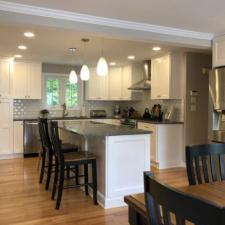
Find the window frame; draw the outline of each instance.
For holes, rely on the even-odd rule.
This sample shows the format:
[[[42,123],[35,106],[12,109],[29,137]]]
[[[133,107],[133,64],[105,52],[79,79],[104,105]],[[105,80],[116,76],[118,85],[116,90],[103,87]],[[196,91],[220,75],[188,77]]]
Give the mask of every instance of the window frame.
[[[69,79],[69,75],[68,74],[54,73],[43,73],[43,77],[42,92],[42,102],[46,109],[53,110],[62,110],[62,104],[66,103],[65,102],[66,92],[66,81],[70,80]],[[47,105],[46,90],[47,92],[46,83],[48,78],[55,79],[59,79],[60,86],[59,101],[59,105],[55,106],[51,106]],[[67,106],[67,110],[80,110],[83,103],[83,83],[78,77],[78,105],[76,106],[71,107]]]

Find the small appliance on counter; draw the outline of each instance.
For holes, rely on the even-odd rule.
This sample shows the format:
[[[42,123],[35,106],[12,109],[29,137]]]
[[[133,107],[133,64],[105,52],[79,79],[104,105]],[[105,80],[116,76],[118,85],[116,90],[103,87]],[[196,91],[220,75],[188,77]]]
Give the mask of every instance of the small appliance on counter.
[[[143,115],[143,119],[151,119],[151,115],[149,109],[150,108],[145,108],[144,114]]]
[[[93,118],[106,118],[107,114],[106,116],[106,111],[104,110],[90,110],[90,117]]]
[[[114,110],[114,116],[112,117],[117,118],[121,118],[121,113],[120,106],[119,105],[115,105]]]

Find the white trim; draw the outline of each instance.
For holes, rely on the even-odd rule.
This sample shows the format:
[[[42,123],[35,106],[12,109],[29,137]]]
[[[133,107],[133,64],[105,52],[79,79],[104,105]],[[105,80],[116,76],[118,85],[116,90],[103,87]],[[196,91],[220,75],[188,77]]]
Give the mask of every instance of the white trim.
[[[23,156],[24,158],[23,153],[12,153],[8,154],[0,154],[0,160],[8,159],[23,158]]]
[[[169,161],[165,162],[165,161],[163,162],[159,162],[158,165],[158,169],[167,169],[171,168],[184,167],[184,168],[186,167],[186,163],[182,161]]]
[[[0,1],[0,11],[4,11],[22,14],[29,15],[44,17],[63,20],[82,23],[110,27],[119,28],[138,31],[142,31],[152,33],[182,37],[191,38],[211,41],[215,35],[213,33],[199,32],[190,30],[174,28],[172,27],[161,26],[150,24],[131,21],[102,17],[94,16],[86,14],[72,12],[63,10],[59,10],[41,7],[34,6],[23,4],[4,1]]]

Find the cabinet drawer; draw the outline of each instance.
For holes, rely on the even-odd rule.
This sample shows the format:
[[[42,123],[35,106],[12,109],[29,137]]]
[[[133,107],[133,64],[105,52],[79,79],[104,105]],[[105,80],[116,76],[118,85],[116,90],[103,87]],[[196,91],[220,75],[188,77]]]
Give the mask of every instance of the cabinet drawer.
[[[150,130],[151,131],[156,132],[156,125],[148,123],[146,123],[138,122],[138,129],[146,130]]]

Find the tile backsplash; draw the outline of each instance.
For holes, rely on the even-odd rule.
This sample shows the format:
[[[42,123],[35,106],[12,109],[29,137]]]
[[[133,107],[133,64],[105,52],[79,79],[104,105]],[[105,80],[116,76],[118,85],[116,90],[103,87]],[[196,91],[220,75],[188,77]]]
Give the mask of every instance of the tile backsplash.
[[[114,107],[116,104],[121,106],[121,111],[127,107],[134,107],[142,116],[145,108],[151,109],[154,104],[161,104],[163,110],[172,105],[174,108],[174,112],[173,119],[177,121],[184,121],[184,102],[181,100],[150,100],[150,96],[148,91],[144,92],[144,93],[141,101],[124,102],[110,101],[84,101],[83,105],[85,108],[86,116],[89,116],[90,110],[95,109],[102,109],[106,110],[108,118],[109,116],[110,118],[113,114]],[[14,100],[14,118],[33,118],[38,117],[40,110],[45,108],[41,100]],[[62,110],[49,110],[52,117],[57,117],[62,115]],[[81,110],[69,110],[69,116],[81,116]]]

